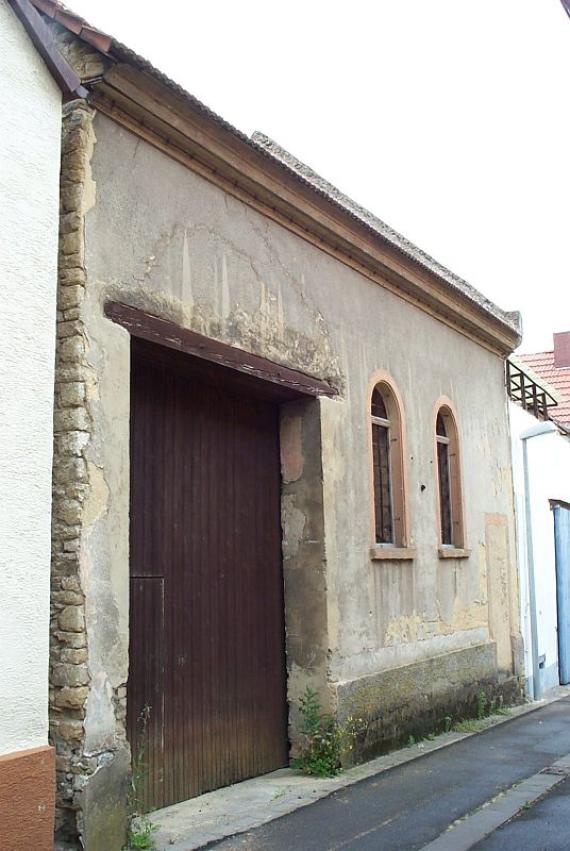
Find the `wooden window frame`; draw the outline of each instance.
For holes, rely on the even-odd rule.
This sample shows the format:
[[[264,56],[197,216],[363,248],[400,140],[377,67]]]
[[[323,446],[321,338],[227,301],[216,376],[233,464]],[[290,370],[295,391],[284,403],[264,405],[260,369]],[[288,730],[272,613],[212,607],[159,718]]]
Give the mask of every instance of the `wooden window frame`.
[[[441,397],[435,406],[433,421],[434,451],[434,465],[436,481],[436,497],[438,540],[438,554],[441,559],[456,558],[469,558],[470,550],[466,548],[464,518],[461,449],[457,416],[453,405],[447,397]],[[444,543],[443,538],[441,502],[441,489],[438,447],[442,444],[448,445],[448,461],[452,541]],[[440,414],[444,422],[446,433],[445,437],[438,435],[437,430],[437,421]]]
[[[389,374],[383,371],[376,371],[372,377],[367,398],[367,410],[369,441],[369,457],[371,508],[371,539],[370,558],[375,561],[411,561],[415,556],[415,550],[409,546],[409,535],[406,498],[406,485],[407,473],[405,461],[405,428],[402,400],[395,383]],[[373,430],[375,424],[388,429],[392,526],[393,533],[392,542],[378,542],[376,538],[376,519]],[[388,416],[386,420],[373,416],[371,410],[373,394],[376,389],[380,390]]]

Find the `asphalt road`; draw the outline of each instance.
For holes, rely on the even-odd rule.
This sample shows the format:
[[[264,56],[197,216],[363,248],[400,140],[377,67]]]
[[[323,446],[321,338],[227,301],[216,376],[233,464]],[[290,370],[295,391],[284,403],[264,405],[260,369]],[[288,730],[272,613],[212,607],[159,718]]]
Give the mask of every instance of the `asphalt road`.
[[[349,787],[315,803],[249,832],[212,845],[220,851],[347,851],[416,851],[437,837],[450,823],[476,808],[514,784],[538,772],[570,752],[570,698],[565,698],[540,709]],[[547,846],[521,841],[519,834],[517,848],[570,849],[570,844]],[[563,806],[564,796],[554,794],[536,807]],[[506,845],[481,845],[486,850],[511,848]],[[516,828],[513,822],[505,831]]]
[[[570,778],[560,783],[553,791],[527,810],[523,810],[516,818],[497,830],[489,837],[473,847],[473,851],[520,851],[525,848],[531,851],[568,851],[570,847]]]

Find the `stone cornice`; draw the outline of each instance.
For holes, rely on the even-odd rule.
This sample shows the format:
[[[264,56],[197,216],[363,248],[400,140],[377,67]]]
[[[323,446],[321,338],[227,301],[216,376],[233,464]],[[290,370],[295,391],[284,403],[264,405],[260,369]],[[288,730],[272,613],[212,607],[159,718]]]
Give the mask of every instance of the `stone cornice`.
[[[145,60],[111,37],[95,29],[56,0],[30,0],[45,15],[67,31],[69,35],[103,61],[100,73],[79,72],[90,91],[89,100],[102,112],[223,189],[377,283],[501,356],[512,352],[520,341],[520,315],[504,312],[469,285],[345,196],[270,140],[245,136]]]
[[[233,195],[366,276],[498,354],[505,355],[516,347],[520,338],[515,327],[493,315],[483,306],[476,303],[382,239],[361,222],[321,195],[276,160],[197,109],[187,100],[150,74],[127,63],[117,63],[93,86],[90,100],[96,108],[177,160]]]

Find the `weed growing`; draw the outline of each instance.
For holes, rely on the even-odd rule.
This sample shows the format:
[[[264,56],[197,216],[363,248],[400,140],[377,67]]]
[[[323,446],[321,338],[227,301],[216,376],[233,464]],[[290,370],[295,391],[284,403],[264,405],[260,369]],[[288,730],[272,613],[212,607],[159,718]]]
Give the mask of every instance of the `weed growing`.
[[[342,769],[342,755],[347,750],[352,750],[355,740],[366,731],[366,724],[362,720],[349,717],[344,725],[339,724],[332,716],[322,712],[317,692],[308,686],[300,700],[299,710],[303,720],[301,731],[304,741],[300,753],[293,761],[293,766],[308,775],[322,777],[335,777]]]
[[[156,847],[154,834],[158,828],[144,811],[142,795],[142,788],[148,772],[148,765],[145,760],[145,750],[146,730],[150,716],[151,708],[147,705],[143,709],[137,721],[140,728],[139,740],[141,744],[133,755],[132,766],[132,782],[128,805],[130,820],[128,839],[128,844],[123,851],[155,851]]]

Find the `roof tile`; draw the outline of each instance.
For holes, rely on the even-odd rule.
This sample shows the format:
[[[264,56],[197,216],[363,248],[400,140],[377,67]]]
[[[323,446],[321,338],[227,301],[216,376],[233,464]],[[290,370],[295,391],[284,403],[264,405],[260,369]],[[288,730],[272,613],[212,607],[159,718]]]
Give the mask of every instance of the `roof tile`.
[[[554,351],[549,351],[517,355],[518,359],[529,366],[532,370],[556,389],[561,397],[561,401],[550,413],[553,420],[565,426],[570,428],[570,367],[554,368]]]

